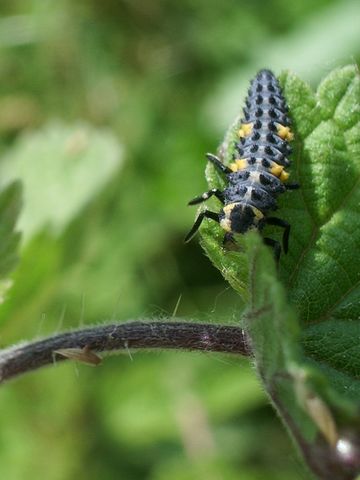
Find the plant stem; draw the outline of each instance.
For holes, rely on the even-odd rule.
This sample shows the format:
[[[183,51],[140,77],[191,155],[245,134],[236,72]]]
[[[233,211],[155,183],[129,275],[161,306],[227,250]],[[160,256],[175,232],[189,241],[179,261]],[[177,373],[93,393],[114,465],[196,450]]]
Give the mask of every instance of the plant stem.
[[[88,352],[94,353],[105,352],[114,352],[125,349],[173,349],[228,353],[249,356],[250,350],[243,330],[239,327],[210,324],[194,323],[182,321],[137,321],[125,323],[117,323],[93,327],[57,334],[43,339],[17,345],[0,351],[0,383],[27,372],[54,362],[56,356],[56,361],[64,361],[68,357],[58,354],[59,350],[70,349],[79,350],[84,349],[84,360]]]

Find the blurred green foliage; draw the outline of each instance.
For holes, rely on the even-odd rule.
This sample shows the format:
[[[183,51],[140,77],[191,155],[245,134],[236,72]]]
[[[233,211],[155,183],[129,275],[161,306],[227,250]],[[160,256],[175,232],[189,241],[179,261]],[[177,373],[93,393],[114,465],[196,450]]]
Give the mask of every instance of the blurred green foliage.
[[[241,299],[231,292],[194,242],[185,248],[181,241],[195,214],[185,207],[188,199],[204,189],[204,151],[214,151],[222,138],[224,123],[229,124],[240,107],[239,95],[258,67],[270,67],[277,73],[292,66],[307,79],[315,82],[335,65],[357,61],[360,53],[359,33],[351,28],[360,18],[358,1],[325,0],[293,2],[279,0],[247,2],[198,2],[91,0],[3,0],[0,9],[0,143],[4,186],[10,181],[15,161],[24,184],[24,198],[37,198],[43,208],[40,223],[38,209],[23,210],[27,225],[21,249],[21,261],[12,278],[14,284],[0,310],[1,345],[87,323],[171,315],[181,295],[177,315],[195,320],[238,322],[242,308]],[[34,373],[1,388],[0,477],[10,479],[131,479],[218,480],[297,479],[308,478],[246,361],[228,357],[178,353],[133,353],[106,360],[99,369],[67,364]],[[64,135],[75,140],[76,178],[65,170]],[[100,142],[89,158],[78,127],[84,125],[90,144]],[[64,141],[50,143],[49,132]],[[49,227],[54,219],[62,218],[56,229]],[[58,203],[48,197],[58,191]],[[65,216],[63,205],[72,203]]]

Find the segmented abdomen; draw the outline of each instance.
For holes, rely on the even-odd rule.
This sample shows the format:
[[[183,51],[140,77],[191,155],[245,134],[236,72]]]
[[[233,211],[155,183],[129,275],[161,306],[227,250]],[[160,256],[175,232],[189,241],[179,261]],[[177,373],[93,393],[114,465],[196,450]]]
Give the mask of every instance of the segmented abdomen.
[[[290,165],[288,158],[292,150],[289,144],[293,137],[290,127],[291,122],[288,116],[288,108],[279,84],[272,72],[268,70],[261,70],[251,83],[249,90],[243,117],[239,131],[239,140],[236,144],[234,160],[229,166],[232,171],[228,176],[229,184],[224,192],[225,205],[236,202],[246,203],[258,209],[264,214],[268,211],[276,208],[276,195],[286,190],[283,182],[287,180],[289,175],[284,169]]]

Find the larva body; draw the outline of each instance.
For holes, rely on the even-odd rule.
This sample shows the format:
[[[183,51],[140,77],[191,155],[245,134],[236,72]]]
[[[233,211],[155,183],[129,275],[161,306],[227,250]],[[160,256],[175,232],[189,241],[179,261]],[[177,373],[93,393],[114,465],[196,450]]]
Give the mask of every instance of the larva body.
[[[223,207],[219,213],[212,212],[208,210],[201,212],[185,240],[189,241],[196,232],[204,218],[208,218],[218,222],[226,232],[224,242],[233,241],[233,235],[246,232],[255,229],[261,231],[266,224],[276,225],[284,228],[283,243],[284,252],[287,253],[290,225],[283,220],[269,215],[270,212],[277,209],[277,196],[289,189],[299,188],[297,184],[290,184],[286,183],[290,174],[285,169],[290,166],[289,156],[291,152],[290,142],[293,138],[293,134],[290,129],[290,120],[288,116],[288,108],[277,79],[271,71],[265,69],[260,71],[252,81],[248,93],[239,130],[232,163],[228,166],[222,163],[218,157],[207,153],[207,157],[226,178],[227,186],[223,191],[213,189],[192,200],[189,204],[194,205],[202,202],[214,195],[221,201]],[[269,238],[264,238],[265,243],[274,247],[276,259],[280,256],[281,248],[278,242]]]

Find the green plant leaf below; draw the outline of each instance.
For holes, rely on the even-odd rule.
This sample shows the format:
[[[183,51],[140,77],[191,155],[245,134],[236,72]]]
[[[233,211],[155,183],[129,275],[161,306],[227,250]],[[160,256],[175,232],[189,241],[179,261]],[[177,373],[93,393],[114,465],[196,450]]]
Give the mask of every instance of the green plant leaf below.
[[[294,74],[286,72],[280,78],[293,122],[294,133],[291,178],[302,186],[299,190],[286,193],[279,198],[279,216],[291,223],[290,247],[288,255],[282,255],[277,272],[270,250],[263,245],[259,235],[250,233],[238,239],[238,251],[226,251],[221,245],[223,234],[219,226],[210,221],[204,222],[201,229],[202,243],[208,256],[248,304],[243,320],[253,351],[258,372],[270,397],[303,453],[311,469],[319,478],[352,479],[358,472],[360,451],[355,451],[360,439],[360,254],[360,187],[360,77],[356,66],[348,66],[331,72],[315,92]],[[225,164],[231,161],[240,119],[236,119],[219,150],[219,154]],[[223,186],[223,181],[210,164],[205,171],[210,188]],[[350,439],[353,457],[344,459],[342,445]],[[280,241],[280,232],[270,227],[265,233]],[[219,209],[215,199],[212,208]]]

